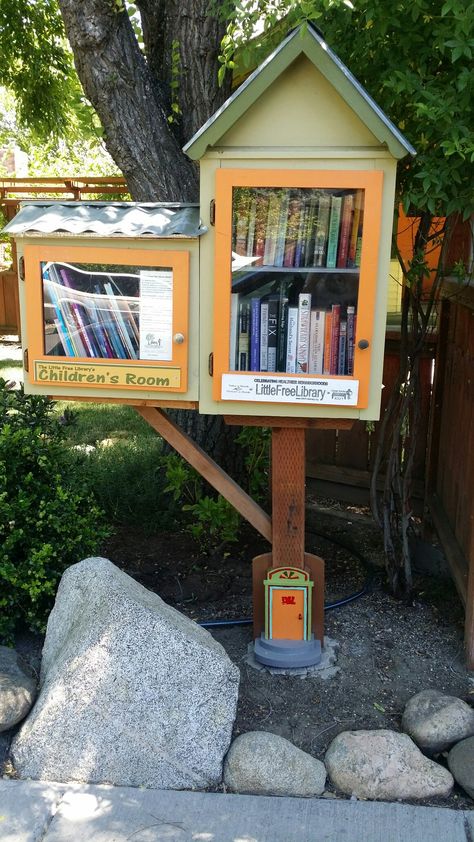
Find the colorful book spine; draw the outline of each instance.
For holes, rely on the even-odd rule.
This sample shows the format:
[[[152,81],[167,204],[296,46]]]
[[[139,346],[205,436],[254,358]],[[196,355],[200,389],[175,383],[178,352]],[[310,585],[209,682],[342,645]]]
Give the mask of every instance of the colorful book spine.
[[[314,193],[309,199],[306,223],[306,232],[304,256],[303,266],[312,266],[315,246],[315,233],[316,223],[317,207],[318,197]]]
[[[255,256],[259,258],[253,265],[261,265],[264,259],[266,239],[266,228],[267,224],[269,200],[267,194],[261,194],[257,196],[256,211],[255,240]]]
[[[252,256],[254,253],[255,242],[256,222],[257,199],[253,197],[250,203],[248,230],[246,249],[247,256]]]
[[[354,363],[355,333],[356,322],[355,321],[355,307],[350,305],[347,308],[347,337],[346,341],[347,345],[347,375],[353,375]]]
[[[279,220],[280,220],[281,198],[277,192],[272,192],[269,199],[265,246],[263,260],[263,265],[275,265]]]
[[[280,214],[276,239],[275,260],[275,266],[283,266],[284,262],[286,237],[288,225],[289,207],[289,190],[284,190],[281,197]]]
[[[323,374],[330,374],[331,350],[332,315],[332,311],[326,311],[325,316],[324,345],[323,372]]]
[[[123,344],[126,352],[125,356],[131,359],[137,359],[137,354],[133,347],[120,309],[117,300],[117,296],[115,296],[112,287],[111,283],[105,283],[104,288],[107,294],[110,298],[111,307],[114,312],[116,326]]]
[[[285,368],[287,373],[296,373],[297,338],[298,322],[298,307],[294,306],[289,306],[288,311],[288,325],[287,332],[286,355],[286,364]]]
[[[277,361],[277,371],[282,372],[286,372],[287,345],[288,335],[288,297],[282,297],[280,301],[278,332]]]
[[[296,246],[298,235],[301,211],[301,199],[297,197],[290,198],[288,213],[288,218],[287,231],[285,245],[285,251],[283,263],[285,267],[294,267]]]
[[[297,348],[296,373],[308,373],[309,348],[310,318],[311,308],[311,294],[303,292],[299,294],[298,301],[298,325]]]
[[[354,208],[354,193],[348,193],[343,198],[340,228],[339,243],[337,257],[337,268],[345,268],[347,267],[352,220]]]
[[[356,259],[357,241],[359,233],[359,229],[361,218],[363,198],[363,190],[358,190],[355,195],[353,216],[349,242],[349,247],[347,265],[349,267],[356,267]]]
[[[267,370],[274,373],[277,369],[278,328],[279,314],[279,298],[276,296],[270,296],[268,303],[268,343]]]
[[[324,347],[325,325],[325,318],[326,314],[324,310],[318,309],[311,311],[310,328],[309,355],[309,373],[314,374],[323,374]]]
[[[260,371],[268,371],[268,301],[262,301],[260,309]]]
[[[247,244],[249,220],[249,198],[247,193],[239,189],[237,196],[234,214],[234,251],[240,255],[247,255]]]
[[[322,193],[319,197],[316,223],[315,226],[315,238],[313,262],[315,266],[324,266],[326,257],[328,238],[330,207],[330,194]]]
[[[261,300],[257,297],[253,297],[250,302],[250,371],[258,371],[260,367],[260,316]]]
[[[331,210],[329,224],[328,240],[326,264],[327,268],[335,268],[336,264],[339,235],[340,222],[342,201],[342,197],[334,195],[331,199]]]
[[[249,323],[249,301],[241,301],[239,309],[239,327],[238,350],[238,370],[243,371],[249,370],[249,350],[250,346]]]
[[[297,267],[304,265],[305,244],[306,226],[308,209],[303,200],[301,200],[301,208],[297,238],[295,250],[294,266]]]
[[[229,367],[231,371],[237,370],[238,366],[237,357],[239,325],[239,293],[231,293],[230,330],[229,357]]]
[[[329,373],[335,375],[338,371],[339,341],[341,304],[333,304],[331,310],[332,314],[331,325],[330,352],[330,368]]]
[[[347,322],[341,319],[339,329],[339,341],[338,358],[337,375],[345,375],[347,372],[346,358],[347,332]]]

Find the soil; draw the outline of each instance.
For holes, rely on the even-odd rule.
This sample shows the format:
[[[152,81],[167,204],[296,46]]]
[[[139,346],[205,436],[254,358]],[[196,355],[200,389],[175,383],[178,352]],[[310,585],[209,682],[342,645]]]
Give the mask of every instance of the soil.
[[[333,677],[273,675],[255,670],[245,660],[252,633],[251,624],[222,626],[210,630],[242,672],[235,735],[252,730],[267,730],[289,739],[304,750],[321,759],[333,738],[342,730],[387,728],[400,731],[403,708],[410,697],[423,689],[436,689],[474,703],[474,678],[466,672],[463,650],[463,609],[451,580],[418,575],[410,604],[398,602],[385,589],[379,536],[365,512],[329,502],[324,509],[314,506],[307,516],[306,550],[324,558],[326,566],[326,602],[336,602],[363,589],[364,593],[352,602],[325,612],[325,634],[338,642],[337,672]],[[138,581],[191,618],[198,621],[250,619],[252,615],[251,582],[251,558],[270,549],[249,526],[237,547],[227,546],[207,556],[186,533],[165,533],[148,536],[128,528],[117,531],[102,553]],[[456,786],[450,798],[423,802],[438,806],[474,809],[474,803]],[[18,644],[34,662],[35,643],[24,637]],[[442,756],[435,758],[445,765],[446,759]],[[1,735],[6,754],[6,735]]]

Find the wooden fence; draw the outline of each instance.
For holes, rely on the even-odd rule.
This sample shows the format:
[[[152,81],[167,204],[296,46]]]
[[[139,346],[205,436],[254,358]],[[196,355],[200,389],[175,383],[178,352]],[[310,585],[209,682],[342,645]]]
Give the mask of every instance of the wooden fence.
[[[468,667],[474,669],[474,290],[467,289],[460,295],[458,290],[454,290],[456,297],[449,298],[449,287],[442,307],[432,415],[430,429],[426,503],[452,571],[454,579],[466,609],[465,635]]]
[[[316,486],[320,494],[354,503],[368,504],[370,478],[379,435],[380,423],[356,421],[351,430],[332,431],[328,430],[316,430],[307,432],[307,475],[317,481]],[[424,491],[426,458],[434,356],[436,347],[434,343],[427,347],[421,361],[420,374],[422,393],[422,415],[414,462],[414,489],[418,512],[422,512]],[[399,339],[392,335],[388,335],[385,349],[381,411],[382,417],[395,384],[399,368]]]

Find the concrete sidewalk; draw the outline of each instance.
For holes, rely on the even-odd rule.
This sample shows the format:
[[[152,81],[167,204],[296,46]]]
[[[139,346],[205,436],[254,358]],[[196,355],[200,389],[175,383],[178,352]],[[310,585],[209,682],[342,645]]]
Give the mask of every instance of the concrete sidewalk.
[[[75,784],[66,785],[46,782],[2,780],[0,784],[0,842],[143,842],[471,842],[474,838],[474,812],[397,804],[327,799],[301,799],[170,791],[160,791]]]

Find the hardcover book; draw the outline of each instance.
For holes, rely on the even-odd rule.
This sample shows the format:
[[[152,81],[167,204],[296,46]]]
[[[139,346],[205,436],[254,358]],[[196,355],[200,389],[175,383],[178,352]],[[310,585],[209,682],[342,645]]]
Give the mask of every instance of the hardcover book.
[[[310,318],[311,308],[311,294],[303,292],[299,294],[298,301],[298,324],[297,347],[296,373],[308,373],[309,348]]]
[[[309,373],[316,374],[323,374],[324,347],[325,325],[325,318],[326,314],[324,310],[319,309],[311,310],[310,327],[309,354]]]
[[[326,265],[329,268],[335,268],[336,264],[339,235],[342,201],[342,196],[333,195],[331,199],[331,211],[330,215],[327,252]]]

